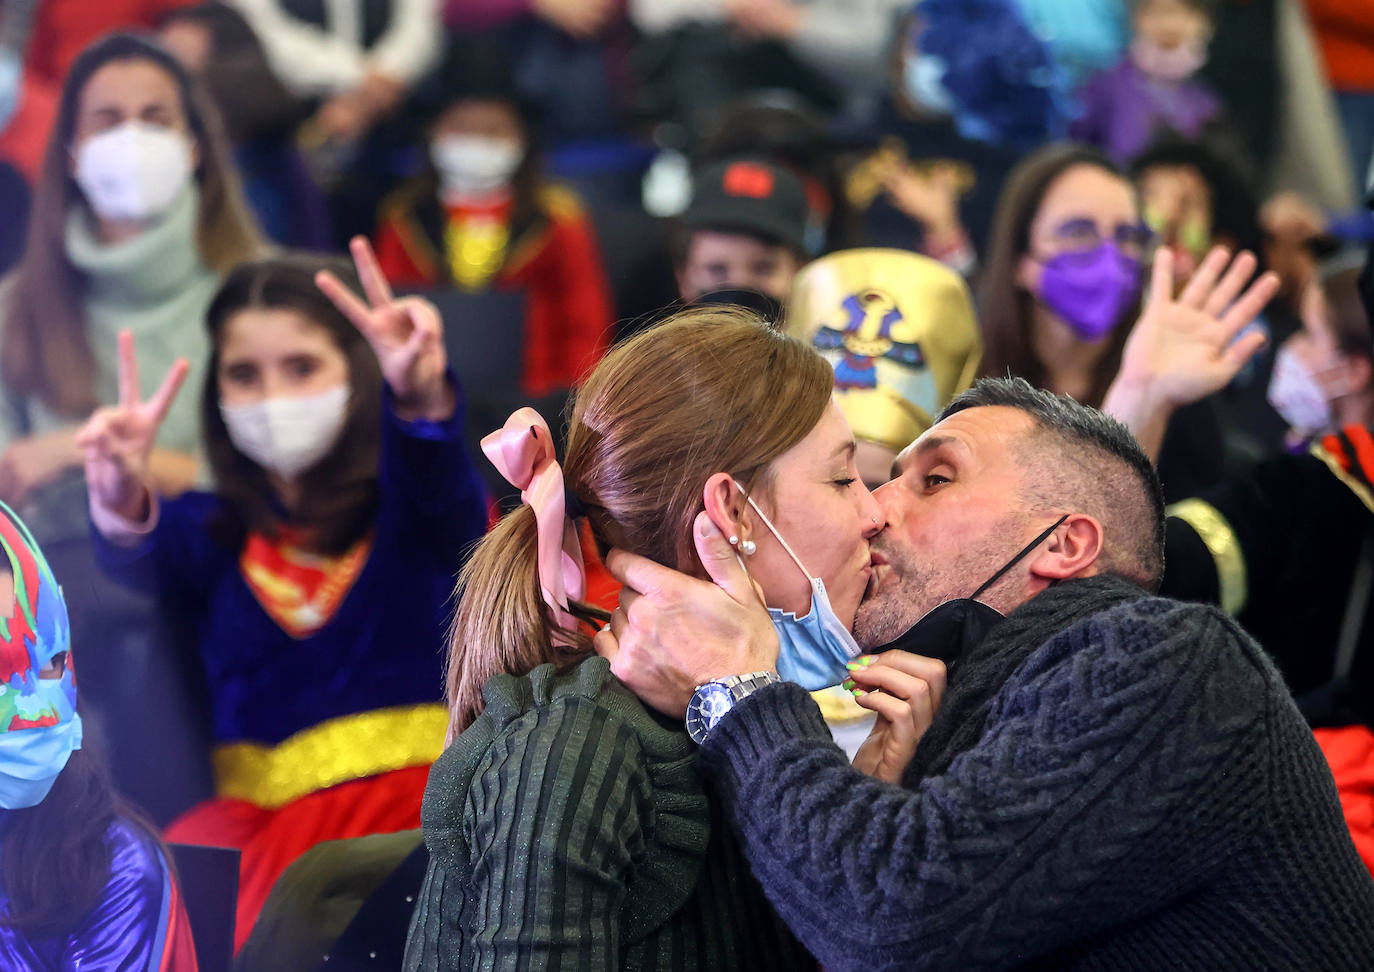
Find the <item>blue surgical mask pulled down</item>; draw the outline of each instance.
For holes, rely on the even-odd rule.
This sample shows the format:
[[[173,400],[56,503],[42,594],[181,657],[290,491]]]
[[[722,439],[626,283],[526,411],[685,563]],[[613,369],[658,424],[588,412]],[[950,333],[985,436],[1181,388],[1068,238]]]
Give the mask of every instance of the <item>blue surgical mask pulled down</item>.
[[[812,593],[809,611],[801,617],[777,608],[768,609],[779,640],[778,674],[785,680],[796,683],[812,692],[842,683],[850,676],[846,664],[860,654],[861,650],[850,632],[834,613],[823,580],[812,576],[790,546],[752,498],[736,483],[757,515],[810,582]]]

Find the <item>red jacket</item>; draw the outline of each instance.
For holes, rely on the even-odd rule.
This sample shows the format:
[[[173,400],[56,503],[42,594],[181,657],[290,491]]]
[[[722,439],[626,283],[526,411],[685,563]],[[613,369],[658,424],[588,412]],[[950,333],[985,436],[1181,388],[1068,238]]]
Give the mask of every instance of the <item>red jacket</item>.
[[[513,227],[499,267],[486,284],[500,289],[522,289],[528,292],[522,384],[527,395],[539,396],[575,386],[600,359],[609,343],[613,321],[611,298],[594,229],[578,198],[569,189],[547,184],[538,190],[533,222],[525,227]],[[454,286],[454,279],[443,236],[460,214],[442,207],[427,184],[415,182],[401,190],[384,204],[375,246],[383,273],[398,286]],[[501,207],[492,217],[509,222],[509,207]]]
[[[1307,0],[1308,13],[1327,68],[1327,72],[1333,88],[1342,92],[1374,92],[1374,4],[1369,0]]]
[[[156,28],[167,13],[176,9],[193,5],[201,0],[44,0],[39,4],[27,50],[27,66],[36,74],[54,85],[61,85],[73,61],[90,43],[110,32],[125,30],[147,31]]]
[[[1344,815],[1357,851],[1367,867],[1374,875],[1374,734],[1369,727],[1357,725],[1343,728],[1315,730],[1315,735],[1332,770]]]

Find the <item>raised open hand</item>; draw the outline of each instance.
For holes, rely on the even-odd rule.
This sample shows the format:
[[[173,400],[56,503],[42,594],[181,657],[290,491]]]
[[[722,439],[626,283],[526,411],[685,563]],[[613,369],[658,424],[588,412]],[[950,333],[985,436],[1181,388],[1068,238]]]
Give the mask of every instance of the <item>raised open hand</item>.
[[[383,376],[395,396],[398,411],[408,418],[447,419],[453,412],[457,399],[446,378],[447,359],[442,337],[442,320],[435,305],[419,297],[395,298],[367,240],[361,236],[353,238],[350,248],[367,302],[359,298],[335,275],[325,270],[316,276],[317,285],[366,338],[377,356]]]
[[[1173,296],[1172,254],[1164,247],[1155,254],[1149,299],[1126,344],[1120,374],[1123,379],[1148,382],[1152,393],[1174,407],[1189,404],[1223,388],[1265,343],[1265,337],[1259,331],[1241,335],[1241,331],[1257,317],[1278,290],[1279,278],[1269,272],[1250,282],[1258,265],[1255,256],[1243,251],[1232,260],[1226,247],[1216,247],[1209,253],[1177,298]]]
[[[1102,410],[1125,422],[1152,460],[1158,457],[1167,423],[1174,410],[1222,389],[1265,343],[1265,336],[1257,331],[1241,334],[1277,292],[1280,279],[1269,271],[1250,282],[1258,263],[1253,255],[1244,251],[1231,260],[1229,251],[1223,247],[1213,248],[1176,299],[1173,295],[1172,253],[1162,246],[1154,256],[1150,295],[1143,312],[1125,344],[1120,371],[1106,394]]]
[[[138,370],[133,334],[125,328],[118,336],[118,366],[119,405],[98,409],[77,435],[76,442],[83,452],[88,489],[93,502],[131,522],[140,522],[146,517],[149,503],[148,465],[158,431],[186,377],[190,366],[185,359],[179,359],[169,371],[155,394],[146,401],[141,400]]]

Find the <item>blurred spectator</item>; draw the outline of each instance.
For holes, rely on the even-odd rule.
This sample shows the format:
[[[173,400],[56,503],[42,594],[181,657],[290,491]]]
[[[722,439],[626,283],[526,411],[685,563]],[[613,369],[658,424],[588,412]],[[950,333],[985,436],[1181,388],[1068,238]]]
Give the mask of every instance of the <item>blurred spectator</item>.
[[[891,39],[896,18],[906,7],[910,0],[862,0],[846,3],[833,0],[661,0],[630,0],[630,11],[637,26],[648,34],[661,33],[690,22],[722,24],[744,40],[781,42],[800,59],[844,85],[873,86],[881,84],[880,66]]]
[[[1117,62],[1129,43],[1128,0],[1015,0],[1036,35],[1048,44],[1055,60],[1067,73],[1074,83],[1080,83],[1095,71],[1106,69]]]
[[[1275,658],[1306,715],[1316,725],[1374,724],[1374,625],[1368,615],[1373,574],[1374,478],[1374,346],[1368,314],[1357,291],[1358,269],[1346,265],[1310,289],[1302,329],[1283,344],[1270,395],[1303,437],[1319,437],[1312,449],[1270,459],[1172,506],[1163,591],[1171,596],[1213,601],[1237,616]],[[1227,313],[1220,326],[1146,314],[1128,349],[1109,407],[1135,431],[1147,453],[1157,446],[1157,431],[1177,408],[1222,386],[1258,345],[1251,339],[1233,339],[1251,309]]]
[[[98,4],[85,0],[36,0],[37,11],[29,41],[27,60],[32,70],[51,85],[61,86],[83,51],[96,40],[112,32],[126,30],[152,30],[164,15],[177,8],[194,4],[199,0],[102,0]],[[10,7],[10,0],[6,0],[5,7]]]
[[[1282,283],[1280,298],[1295,314],[1300,313],[1302,296],[1310,284],[1317,280],[1320,258],[1330,254],[1333,243],[1326,234],[1326,218],[1311,202],[1297,192],[1283,191],[1265,201],[1259,215],[1264,235],[1266,261],[1280,276]]]
[[[1374,339],[1358,291],[1360,268],[1346,261],[1328,270],[1319,280],[1308,284],[1302,299],[1302,328],[1285,340],[1280,348],[1269,390],[1269,399],[1290,428],[1290,445],[1297,449],[1326,433],[1356,424],[1374,429]]]
[[[812,256],[853,245],[854,215],[846,194],[839,158],[839,146],[829,132],[824,119],[799,100],[784,93],[749,96],[725,106],[703,133],[693,158],[698,167],[739,157],[761,157],[795,172],[803,181],[808,205],[807,252]]]
[[[36,180],[57,110],[58,93],[77,56],[93,41],[115,30],[151,29],[166,12],[198,0],[87,0],[6,0],[0,8],[0,48],[23,57],[22,96],[16,113],[8,127],[0,125],[0,159],[11,161],[32,180]]]
[[[42,542],[86,536],[86,502],[79,475],[81,455],[73,440],[79,423],[97,405],[118,399],[114,337],[129,327],[148,348],[153,367],[166,370],[179,356],[191,360],[194,375],[202,375],[208,351],[203,331],[197,325],[225,269],[255,253],[260,241],[240,193],[215,114],[201,102],[183,68],[161,48],[133,35],[114,35],[89,48],[70,71],[34,204],[27,250],[6,290],[0,351],[0,380],[5,391],[0,418],[0,499],[22,508]],[[152,459],[151,475],[161,490],[175,494],[195,480],[199,427],[193,404],[183,403],[169,417]]]
[[[289,92],[317,107],[299,131],[298,142],[312,176],[327,193],[335,244],[341,247],[355,235],[373,235],[378,203],[397,183],[414,171],[414,122],[406,110],[413,90],[439,61],[444,33],[437,0],[233,0],[261,41],[271,68]]]
[[[1192,140],[1167,132],[1141,154],[1132,165],[1132,174],[1140,193],[1145,222],[1173,257],[1173,281],[1181,291],[1214,246],[1255,254],[1264,269],[1273,250],[1261,229],[1254,180],[1240,156],[1215,139]],[[1285,426],[1264,398],[1273,364],[1272,346],[1287,337],[1298,326],[1297,315],[1284,300],[1275,301],[1250,325],[1268,335],[1267,347],[1257,354],[1221,393],[1225,411],[1224,422],[1228,455],[1240,465],[1280,451]]]
[[[578,197],[565,187],[546,181],[528,117],[507,85],[471,83],[467,91],[451,96],[431,125],[428,136],[429,165],[426,174],[402,187],[383,204],[376,246],[382,271],[399,287],[457,288],[470,293],[492,290],[526,292],[522,382],[524,393],[537,397],[572,387],[599,359],[609,342],[614,317],[595,230]]]
[[[438,0],[328,0],[313,4],[294,3],[289,0],[233,0],[263,44],[268,60],[280,81],[297,97],[323,100],[310,125],[314,137],[323,142],[357,143],[375,124],[398,108],[410,88],[438,61],[443,35]]]
[[[152,439],[185,376],[184,364],[173,367],[154,396],[125,395],[118,407],[99,410],[81,432],[100,564],[111,576],[191,615],[208,678],[215,739],[216,798],[195,807],[167,827],[169,839],[241,848],[236,944],[243,944],[277,876],[301,853],[320,841],[417,827],[427,767],[441,752],[446,714],[437,697],[442,678],[438,645],[446,626],[453,578],[468,546],[483,532],[488,514],[481,482],[463,444],[460,392],[449,375],[437,311],[419,299],[394,300],[362,239],[354,249],[369,299],[365,304],[320,259],[282,258],[246,263],[232,271],[205,315],[213,352],[199,403],[218,492],[160,498],[142,473]],[[133,344],[126,333],[120,341],[122,379],[138,373]]]
[[[1028,157],[1008,176],[976,293],[985,343],[980,375],[1021,377],[1038,386],[1099,407],[1119,367],[1122,348],[1140,310],[1144,257],[1152,237],[1141,218],[1134,188],[1107,157],[1095,149],[1070,143],[1050,146]],[[1214,401],[1199,402],[1172,424],[1159,466],[1167,497],[1190,495],[1221,478],[1226,464],[1221,418]]]
[[[1048,45],[1032,31],[1015,0],[925,0],[901,23],[893,50],[890,91],[863,143],[879,145],[851,170],[847,188],[851,203],[864,212],[869,238],[878,244],[916,248],[967,275],[976,267],[978,250],[985,242],[1002,179],[1022,152],[1065,135],[1071,111],[1067,75],[1057,67]],[[977,45],[966,42],[971,34],[979,37]]]
[[[647,36],[637,55],[647,113],[653,117],[678,121],[689,133],[698,131],[710,112],[749,92],[762,89],[787,89],[821,110],[865,115],[871,112],[885,84],[885,59],[898,17],[911,0],[672,0],[629,0],[631,21]]]
[[[971,275],[977,266],[977,256],[970,237],[963,224],[960,209],[960,199],[971,187],[972,178],[967,167],[948,159],[938,159],[923,163],[913,163],[896,150],[875,153],[869,162],[888,199],[894,207],[921,227],[919,244],[914,248],[965,276]]]
[[[61,587],[32,536],[8,508],[0,506],[0,616],[4,622],[5,693],[0,701],[0,906],[6,918],[0,929],[0,956],[7,970],[119,968],[152,972],[196,972],[197,961],[187,913],[166,848],[150,825],[114,794],[105,768],[85,743],[76,689],[70,631]]]
[[[538,106],[541,139],[552,150],[584,139],[615,138],[626,129],[634,98],[629,59],[635,38],[622,0],[444,0],[444,22],[458,37],[451,42],[450,58],[471,48],[492,45],[501,49],[521,99]]]
[[[1352,170],[1357,179],[1363,180],[1374,158],[1374,5],[1361,0],[1306,0],[1306,6],[1321,53],[1328,79],[1334,91],[1348,146]]]
[[[898,89],[906,107],[928,116],[950,117],[964,137],[1025,151],[1065,135],[1072,110],[1066,75],[1058,67],[1047,44],[1033,32],[1012,0],[922,0],[901,26],[895,61]],[[968,43],[971,34],[979,37],[979,43]]]
[[[797,272],[807,260],[806,231],[811,218],[804,183],[790,170],[759,159],[737,159],[706,165],[693,179],[693,196],[677,227],[673,255],[681,299],[688,302],[711,291],[729,288],[753,289],[785,302]]]
[[[1115,67],[1092,77],[1079,92],[1083,112],[1070,129],[1074,138],[1099,146],[1119,162],[1125,162],[1144,149],[1161,129],[1168,128],[1194,138],[1219,118],[1223,106],[1214,91],[1196,76],[1207,60],[1208,45],[1214,26],[1214,0],[1132,0],[1133,37],[1129,55]]]
[[[1233,251],[1247,250],[1259,256],[1264,255],[1263,238],[1258,216],[1259,200],[1252,176],[1239,159],[1214,142],[1187,139],[1171,133],[1160,137],[1132,162],[1131,173],[1140,193],[1144,220],[1161,245],[1168,247],[1173,255],[1174,280],[1179,289],[1191,277],[1213,246],[1222,245]]]
[[[213,0],[172,12],[162,22],[158,38],[200,83],[220,111],[244,185],[244,191],[267,235],[275,241],[298,248],[327,249],[331,242],[324,196],[308,172],[294,142],[294,128],[306,115],[306,103],[290,95],[271,72],[261,45],[240,13],[225,3]]]

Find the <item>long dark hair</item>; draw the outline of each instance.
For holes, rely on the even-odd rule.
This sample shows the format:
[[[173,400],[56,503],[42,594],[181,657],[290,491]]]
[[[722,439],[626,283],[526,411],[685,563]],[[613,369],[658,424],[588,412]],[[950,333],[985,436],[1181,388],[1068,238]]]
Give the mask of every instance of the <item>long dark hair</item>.
[[[979,377],[1021,377],[1039,388],[1047,385],[1048,368],[1035,354],[1031,340],[1032,311],[1035,299],[1018,281],[1019,265],[1030,249],[1030,227],[1050,186],[1067,170],[1078,165],[1095,166],[1125,181],[1125,176],[1105,154],[1089,146],[1066,142],[1048,146],[1027,157],[1009,174],[998,203],[985,264],[980,274],[976,297],[985,346]],[[1111,334],[1106,352],[1097,363],[1087,404],[1099,404],[1119,367],[1121,353],[1130,327],[1117,326]],[[1133,321],[1140,311],[1138,301],[1123,314],[1123,322]]]
[[[373,350],[364,337],[315,285],[314,276],[327,268],[356,291],[360,290],[353,269],[341,259],[294,254],[242,264],[229,274],[206,312],[212,350],[202,396],[202,430],[204,446],[223,501],[222,515],[212,525],[216,538],[236,550],[250,531],[273,536],[283,521],[265,470],[233,446],[219,410],[218,372],[225,325],[235,314],[247,310],[291,309],[325,331],[347,359],[351,394],[344,428],[332,449],[300,478],[301,498],[290,518],[291,526],[306,530],[311,549],[324,554],[341,554],[365,534],[375,520],[380,439],[382,376]]]
[[[118,33],[95,42],[77,57],[67,76],[36,189],[25,254],[18,267],[0,344],[0,378],[12,395],[37,396],[58,413],[81,416],[97,406],[94,387],[97,365],[87,337],[84,306],[85,279],[68,260],[65,243],[66,221],[73,204],[85,200],[68,168],[81,95],[93,74],[111,62],[146,61],[166,72],[175,82],[191,134],[200,150],[195,176],[200,194],[197,244],[203,262],[218,273],[255,254],[261,245],[259,232],[243,198],[218,117],[181,65],[161,47],[141,35]]]
[[[109,833],[111,825],[122,819],[136,836],[158,851],[170,869],[171,859],[152,825],[115,793],[102,760],[84,748],[73,752],[44,800],[32,808],[0,811],[6,822],[0,847],[0,872],[9,901],[9,914],[0,918],[0,925],[15,928],[36,939],[66,932],[95,907],[110,880],[112,861]]]

